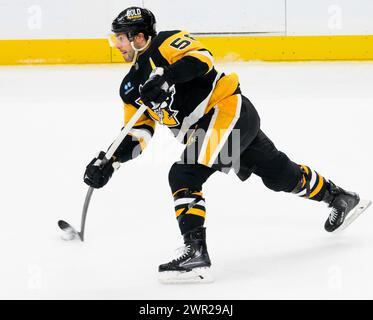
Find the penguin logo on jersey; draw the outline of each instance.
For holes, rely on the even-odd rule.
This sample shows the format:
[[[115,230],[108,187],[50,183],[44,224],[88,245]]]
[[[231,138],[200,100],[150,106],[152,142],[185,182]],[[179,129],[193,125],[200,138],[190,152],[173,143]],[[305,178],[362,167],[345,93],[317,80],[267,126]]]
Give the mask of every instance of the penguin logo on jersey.
[[[171,107],[174,101],[174,96],[176,92],[175,85],[172,85],[168,91],[169,94],[166,100],[156,106],[150,108],[148,107],[147,111],[152,119],[160,123],[169,127],[174,127],[180,124],[176,116],[178,112],[177,110],[173,110]],[[141,98],[137,98],[136,102],[140,107],[142,103]],[[140,85],[140,91],[142,86]]]

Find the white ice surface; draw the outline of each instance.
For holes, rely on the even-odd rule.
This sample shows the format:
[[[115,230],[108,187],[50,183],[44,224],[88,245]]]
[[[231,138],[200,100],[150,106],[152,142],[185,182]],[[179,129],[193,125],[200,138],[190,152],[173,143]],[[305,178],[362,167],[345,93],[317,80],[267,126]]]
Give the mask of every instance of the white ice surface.
[[[62,242],[57,224],[57,219],[64,218],[79,229],[81,212],[87,187],[81,180],[85,167],[98,150],[105,150],[118,134],[122,124],[122,106],[118,91],[119,85],[128,68],[124,65],[99,65],[95,66],[56,66],[0,67],[1,198],[0,265],[0,299],[37,299],[264,299],[309,299],[373,298],[373,212],[372,207],[339,236],[327,234],[322,227],[329,211],[325,205],[266,189],[259,178],[254,176],[242,184],[235,175],[214,174],[205,185],[208,245],[216,281],[208,285],[165,286],[157,282],[157,265],[171,259],[174,249],[182,244],[173,210],[173,202],[168,185],[168,169],[178,158],[182,148],[167,129],[159,126],[151,144],[140,158],[121,167],[106,187],[94,192],[87,219],[86,242]],[[263,129],[281,150],[298,163],[305,163],[343,187],[360,193],[362,197],[372,198],[373,79],[373,63],[338,63],[235,63],[218,65],[219,70],[239,73],[243,93],[251,99],[261,115]]]

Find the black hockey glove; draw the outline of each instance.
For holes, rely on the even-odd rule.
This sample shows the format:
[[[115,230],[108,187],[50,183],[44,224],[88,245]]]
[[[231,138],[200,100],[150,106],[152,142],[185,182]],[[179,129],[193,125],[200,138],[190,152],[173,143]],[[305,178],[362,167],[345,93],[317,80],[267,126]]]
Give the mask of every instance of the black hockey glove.
[[[109,159],[104,165],[103,160],[105,156],[105,152],[101,151],[98,156],[93,159],[87,166],[84,176],[84,182],[91,187],[96,188],[100,188],[107,184],[111,177],[115,169],[119,169],[119,163],[115,162],[113,158]]]
[[[154,69],[151,74],[148,80],[144,84],[143,86],[140,86],[140,93],[141,99],[145,105],[150,106],[153,108],[157,108],[159,104],[166,100],[170,96],[169,89],[173,85],[166,75],[168,71],[164,68],[159,67]]]

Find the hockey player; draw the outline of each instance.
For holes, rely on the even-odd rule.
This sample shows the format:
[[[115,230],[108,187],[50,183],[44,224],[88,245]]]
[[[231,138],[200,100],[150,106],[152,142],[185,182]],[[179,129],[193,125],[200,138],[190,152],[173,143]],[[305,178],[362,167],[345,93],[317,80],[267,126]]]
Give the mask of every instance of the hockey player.
[[[85,183],[94,188],[101,188],[108,182],[114,172],[113,163],[123,163],[136,157],[145,148],[153,134],[157,122],[170,128],[178,141],[187,145],[180,161],[174,163],[169,172],[169,182],[174,200],[177,220],[185,245],[183,252],[178,258],[159,266],[160,279],[166,282],[191,281],[212,281],[208,270],[211,264],[206,244],[205,213],[205,200],[202,193],[202,185],[216,171],[228,172],[232,167],[243,182],[253,173],[261,177],[265,186],[272,190],[292,193],[307,199],[324,202],[332,209],[325,223],[325,231],[332,232],[344,228],[369,206],[370,202],[361,200],[358,194],[346,191],[306,165],[299,165],[290,160],[284,152],[280,152],[260,128],[260,120],[256,110],[249,100],[242,94],[237,75],[220,73],[215,68],[212,54],[186,31],[168,31],[157,33],[155,27],[155,17],[148,9],[132,7],[122,11],[112,24],[112,30],[115,35],[115,44],[127,62],[132,62],[132,67],[120,86],[120,94],[124,104],[124,122],[126,123],[142,104],[147,105],[147,110],[136,123],[107,164],[99,165],[106,153],[102,152],[87,165],[84,177]]]

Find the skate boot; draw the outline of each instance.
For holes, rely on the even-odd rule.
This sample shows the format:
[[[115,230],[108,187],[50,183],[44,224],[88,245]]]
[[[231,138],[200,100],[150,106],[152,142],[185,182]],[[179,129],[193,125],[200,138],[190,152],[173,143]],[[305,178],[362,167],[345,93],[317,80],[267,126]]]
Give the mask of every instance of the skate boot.
[[[180,283],[203,282],[212,282],[213,280],[210,271],[211,262],[207,251],[206,238],[206,232],[204,227],[199,227],[183,235],[185,246],[181,248],[182,250],[179,257],[168,263],[163,264],[159,266],[159,280],[163,283]]]
[[[333,182],[329,181],[329,184],[322,201],[326,202],[332,210],[326,222],[324,227],[326,231],[330,232],[341,231],[354,221],[358,216],[370,206],[371,202],[372,201],[360,199],[359,195],[355,193],[347,191],[335,185]]]

